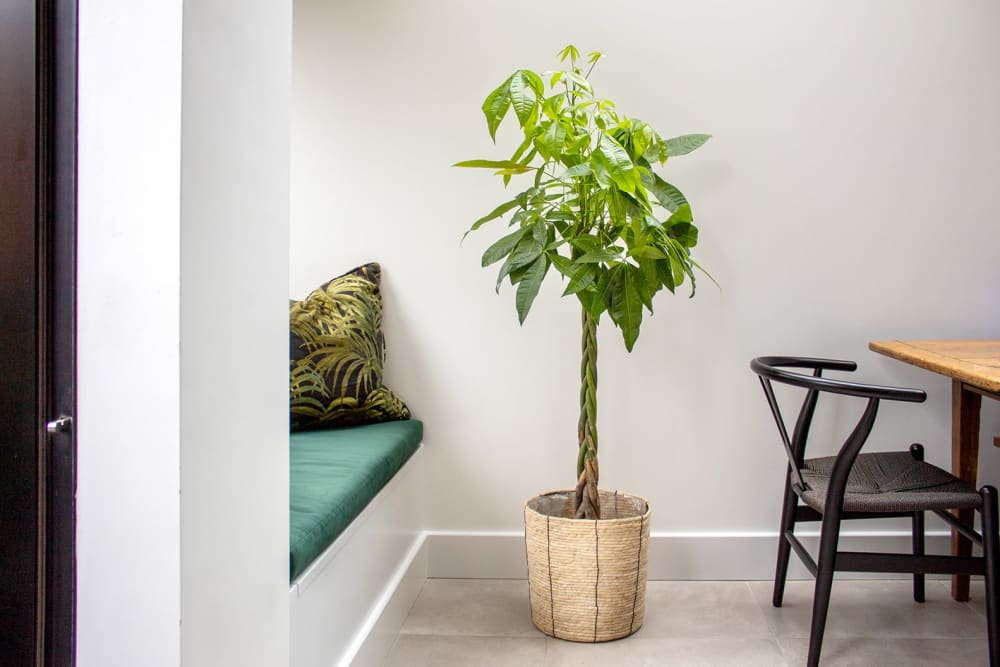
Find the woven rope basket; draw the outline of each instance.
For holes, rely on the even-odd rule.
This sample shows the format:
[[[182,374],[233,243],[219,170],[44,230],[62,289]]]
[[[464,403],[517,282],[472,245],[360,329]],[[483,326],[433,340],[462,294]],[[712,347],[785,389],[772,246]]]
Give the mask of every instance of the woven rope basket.
[[[557,491],[532,498],[525,505],[525,528],[529,581],[529,594],[533,622],[540,631],[552,637],[579,642],[604,642],[628,636],[641,628],[645,610],[650,512],[648,502],[640,497],[613,491],[600,490],[602,520],[572,519],[572,491]]]

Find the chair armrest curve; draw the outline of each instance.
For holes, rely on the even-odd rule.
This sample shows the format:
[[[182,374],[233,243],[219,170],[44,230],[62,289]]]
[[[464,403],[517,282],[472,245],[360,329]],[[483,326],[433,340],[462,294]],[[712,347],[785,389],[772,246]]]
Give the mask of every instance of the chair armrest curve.
[[[751,367],[756,374],[771,380],[808,389],[871,399],[880,399],[911,402],[922,402],[926,400],[926,394],[923,390],[844,381],[789,371],[779,367],[824,369],[853,371],[856,367],[856,362],[796,357],[765,356],[756,358],[751,361]]]

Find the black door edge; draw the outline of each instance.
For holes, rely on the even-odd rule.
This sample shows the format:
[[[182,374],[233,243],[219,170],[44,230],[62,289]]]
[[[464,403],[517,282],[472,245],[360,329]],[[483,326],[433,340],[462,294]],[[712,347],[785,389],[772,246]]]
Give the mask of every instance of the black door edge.
[[[76,415],[76,268],[77,212],[77,124],[78,0],[37,0],[38,11],[39,225],[39,254],[38,309],[40,314],[39,383],[43,393],[39,398],[44,422]],[[39,423],[40,487],[44,491],[40,500],[39,562],[44,563],[40,577],[40,613],[38,653],[47,667],[71,667],[75,662],[76,592],[76,505],[76,430],[71,420],[68,427],[51,432]]]

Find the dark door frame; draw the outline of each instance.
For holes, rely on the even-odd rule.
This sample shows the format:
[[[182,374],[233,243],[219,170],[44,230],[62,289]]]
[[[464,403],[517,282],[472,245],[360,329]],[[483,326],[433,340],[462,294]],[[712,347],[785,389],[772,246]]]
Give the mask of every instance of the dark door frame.
[[[77,54],[77,0],[10,0],[2,6],[0,82],[2,86],[0,137],[5,151],[0,157],[0,226],[3,237],[0,295],[2,329],[0,399],[0,511],[3,515],[0,572],[0,665],[71,667],[75,661],[75,534],[76,438],[72,420],[75,414]]]
[[[36,0],[39,11],[38,27],[40,163],[40,254],[39,310],[43,313],[43,341],[40,369],[45,422],[66,416],[76,419],[76,294],[77,120],[78,0]],[[75,549],[76,523],[76,432],[72,421],[54,433],[42,432],[40,442],[43,497],[40,512],[44,528],[42,620],[40,649],[47,667],[75,665],[76,575]]]
[[[36,105],[38,99],[36,22],[37,12],[33,2],[19,1],[0,5],[0,112],[0,271],[0,421],[0,564],[0,664],[21,666],[36,664],[39,609],[38,583],[40,578],[38,555],[41,544],[38,519],[38,442],[40,435],[38,388],[38,368],[37,256],[38,252],[37,139],[40,133]]]

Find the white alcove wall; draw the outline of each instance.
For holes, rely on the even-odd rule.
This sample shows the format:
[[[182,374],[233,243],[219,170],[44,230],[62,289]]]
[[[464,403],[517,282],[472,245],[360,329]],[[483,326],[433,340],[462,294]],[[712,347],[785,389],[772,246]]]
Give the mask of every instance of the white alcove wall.
[[[291,0],[267,0],[237,5],[219,0],[157,3],[109,0],[80,3],[78,328],[77,663],[81,667],[129,666],[188,667],[229,665],[272,667],[288,662],[288,468],[287,439],[288,143],[291,42]]]
[[[696,551],[678,553],[680,576],[769,576],[783,465],[774,427],[748,360],[771,352],[856,358],[861,379],[921,387],[930,395],[926,406],[884,406],[876,435],[890,446],[922,440],[933,462],[949,465],[949,382],[867,351],[867,340],[879,338],[996,337],[1000,332],[997,298],[1000,202],[992,193],[1000,142],[1000,6],[993,2],[903,1],[638,2],[622,13],[594,0],[505,3],[295,0],[290,296],[299,298],[323,281],[362,262],[377,260],[385,267],[387,379],[425,423],[432,575],[517,573],[504,565],[462,568],[461,561],[503,543],[511,563],[524,556],[516,541],[526,497],[573,483],[578,389],[578,307],[551,276],[523,328],[517,325],[510,287],[493,294],[495,272],[479,268],[479,253],[499,235],[498,222],[458,244],[465,229],[505,197],[497,178],[449,166],[462,158],[505,158],[515,146],[508,130],[492,146],[479,107],[486,94],[516,67],[555,68],[557,51],[567,43],[608,53],[592,77],[598,92],[667,134],[709,132],[715,136],[702,150],[669,163],[664,173],[692,200],[701,235],[695,257],[717,277],[721,290],[702,278],[696,297],[660,295],[631,356],[606,322],[600,332],[599,390],[602,482],[651,499],[654,537],[691,539],[714,553],[729,553],[727,564],[699,563]],[[999,407],[984,403],[982,463],[985,478],[1000,479],[1000,454],[988,442],[1000,429]],[[861,408],[840,404],[815,427],[820,440]],[[434,568],[435,540],[464,555]]]

